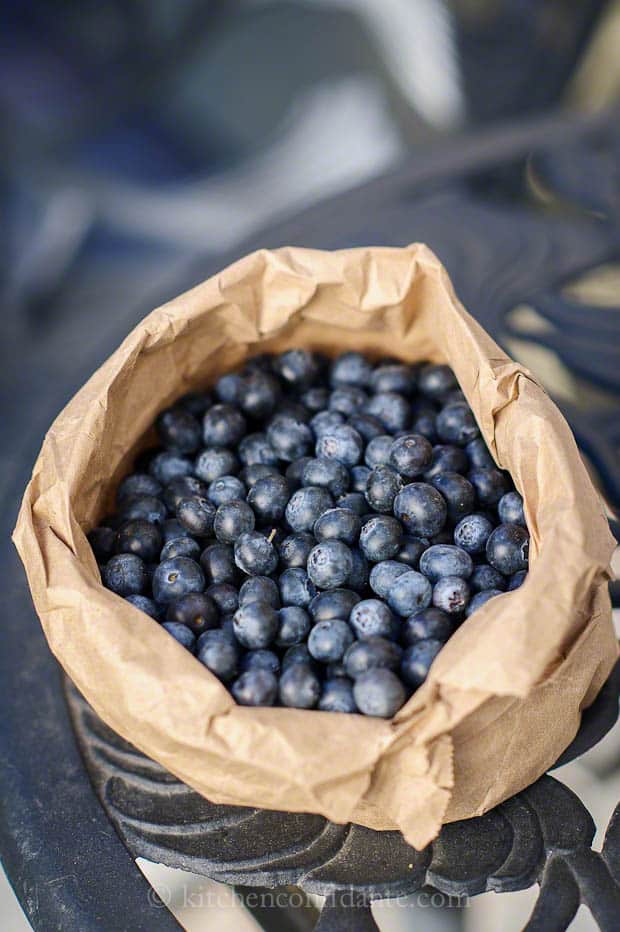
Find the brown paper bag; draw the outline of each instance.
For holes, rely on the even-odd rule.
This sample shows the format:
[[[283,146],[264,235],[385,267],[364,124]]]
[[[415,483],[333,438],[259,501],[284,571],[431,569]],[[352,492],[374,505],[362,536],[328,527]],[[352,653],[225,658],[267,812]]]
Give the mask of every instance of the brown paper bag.
[[[404,248],[368,248],[329,252],[292,248],[254,253],[149,315],[64,409],[48,433],[23,502],[14,538],[25,566],[33,598],[52,651],[95,710],[112,728],[211,801],[321,814],[337,822],[354,821],[378,830],[399,828],[414,846],[425,846],[444,822],[479,815],[542,775],[577,732],[581,711],[592,702],[614,664],[617,652],[607,588],[609,559],[614,545],[601,507],[565,421],[530,372],[509,359],[460,305],[440,261],[422,244]],[[521,589],[499,596],[468,619],[441,651],[426,682],[391,721],[314,711],[238,707],[223,685],[152,620],[101,585],[98,569],[85,534],[110,507],[114,492],[159,410],[188,389],[206,385],[253,353],[296,346],[310,347],[331,353],[350,348],[413,360],[446,361],[453,367],[498,465],[510,471],[523,497],[531,539],[529,576]]]

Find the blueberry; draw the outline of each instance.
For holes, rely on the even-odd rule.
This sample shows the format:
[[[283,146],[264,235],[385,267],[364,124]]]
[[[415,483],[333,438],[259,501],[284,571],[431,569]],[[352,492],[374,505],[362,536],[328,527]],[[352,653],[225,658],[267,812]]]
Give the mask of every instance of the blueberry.
[[[301,401],[311,412],[319,412],[327,408],[330,392],[328,388],[323,386],[315,386],[310,388],[301,395]]]
[[[211,535],[214,528],[214,519],[216,512],[216,507],[208,498],[195,496],[181,499],[177,507],[176,514],[179,521],[185,527],[194,535],[202,537]]]
[[[456,522],[473,511],[475,506],[476,496],[474,488],[468,480],[457,472],[442,472],[432,478],[431,483],[442,495],[446,501],[449,520]]]
[[[361,640],[376,636],[393,639],[395,628],[394,618],[389,608],[384,602],[377,599],[364,599],[353,606],[349,616],[349,622],[357,637]]]
[[[386,431],[394,433],[407,428],[411,420],[411,408],[409,403],[403,395],[395,392],[381,392],[372,396],[365,407],[365,412],[377,418],[383,425]]]
[[[318,519],[314,526],[314,535],[318,541],[329,540],[339,540],[348,544],[354,544],[359,536],[361,525],[361,521],[358,515],[348,509],[338,508],[332,508],[324,512]]]
[[[162,443],[164,447],[183,453],[193,453],[199,448],[201,439],[201,431],[199,422],[190,411],[182,407],[172,407],[162,412],[156,419],[156,428]]]
[[[216,508],[225,503],[244,499],[246,494],[246,488],[243,482],[235,476],[231,475],[227,475],[219,477],[209,484],[207,494],[210,501],[214,504]]]
[[[267,428],[267,439],[279,458],[287,462],[291,462],[308,454],[314,441],[313,432],[307,424],[290,416],[279,414],[271,420]]]
[[[345,677],[347,676],[343,661],[336,662],[325,665],[325,679],[329,680],[340,677]]]
[[[272,706],[275,702],[278,691],[278,681],[273,673],[264,669],[251,669],[244,673],[232,683],[231,690],[232,694],[238,704],[246,706]]]
[[[307,709],[315,707],[319,699],[320,693],[320,683],[318,678],[311,668],[303,663],[296,663],[287,667],[282,674],[279,683],[279,696],[281,704],[288,707]]]
[[[201,417],[212,404],[212,399],[210,393],[206,391],[194,391],[185,394],[178,399],[177,404],[188,411],[196,417]]]
[[[348,417],[347,422],[349,426],[356,430],[365,441],[369,441],[379,436],[384,435],[385,430],[382,423],[375,417],[371,415],[362,413],[356,413]]]
[[[335,589],[320,593],[310,602],[309,611],[314,621],[317,622],[336,618],[344,620],[348,619],[355,605],[360,602],[360,596],[354,591],[347,589]]]
[[[279,589],[277,583],[269,577],[265,576],[256,576],[246,579],[239,589],[238,598],[238,604],[243,605],[255,601],[266,602],[275,608],[279,608],[281,603]]]
[[[191,539],[191,535],[187,528],[183,527],[179,521],[175,518],[168,518],[160,526],[164,545],[173,540],[177,540],[181,538]]]
[[[394,440],[390,448],[390,464],[400,475],[410,478],[420,476],[431,465],[433,454],[433,448],[427,439],[420,434],[410,433],[399,437]]]
[[[200,453],[195,462],[194,469],[195,475],[200,479],[209,484],[223,476],[235,474],[239,471],[239,461],[237,457],[231,450],[224,448],[208,448]]]
[[[385,600],[392,585],[396,580],[400,576],[407,572],[411,568],[402,563],[391,560],[386,560],[375,564],[371,570],[369,580],[372,590],[381,598]]]
[[[404,563],[413,568],[417,568],[421,555],[429,545],[428,538],[421,538],[404,536],[402,539],[400,548],[395,558],[400,563]]]
[[[345,424],[345,419],[343,415],[335,411],[324,410],[317,413],[310,421],[310,425],[316,437],[320,437],[322,434],[327,433],[336,428]]]
[[[481,469],[477,468],[470,471],[468,478],[471,483],[474,487],[480,503],[483,507],[489,507],[497,504],[502,497],[509,489],[510,482],[503,473],[494,468],[487,468]]]
[[[218,541],[225,543],[232,543],[243,534],[253,530],[255,525],[255,518],[254,513],[246,501],[234,500],[220,505],[215,513],[213,524],[213,530]]]
[[[309,605],[312,600],[316,595],[316,589],[314,585],[303,568],[299,567],[285,569],[279,578],[279,589],[283,605],[287,606],[292,605],[305,608]]]
[[[212,406],[203,417],[203,439],[206,447],[222,447],[227,448],[234,447],[246,433],[246,420],[239,410],[232,404],[219,404]]]
[[[353,633],[347,622],[339,619],[333,619],[319,622],[310,630],[308,640],[308,648],[311,655],[317,660],[324,663],[329,663],[341,660],[354,639]]]
[[[432,447],[432,458],[431,463],[424,474],[424,480],[430,482],[434,477],[443,472],[458,473],[465,473],[469,468],[469,461],[466,453],[462,448],[451,445],[443,445],[439,444]]]
[[[347,466],[353,466],[359,463],[363,452],[364,446],[362,438],[358,432],[347,423],[322,433],[318,438],[315,450],[317,457],[337,460]]]
[[[284,475],[289,487],[289,494],[302,486],[303,482],[303,474],[306,464],[311,460],[311,456],[303,456],[289,463],[286,468]]]
[[[359,465],[351,468],[350,473],[351,491],[365,493],[368,479],[371,472],[370,468],[364,465]]]
[[[406,531],[410,536],[421,537],[430,537],[442,530],[447,518],[447,507],[445,499],[434,487],[426,483],[410,483],[397,496],[394,503],[394,513],[397,519],[403,524]]]
[[[273,362],[274,369],[285,383],[301,388],[311,384],[318,374],[319,368],[318,360],[314,354],[306,350],[298,349],[293,349],[285,352],[276,357]]]
[[[120,484],[118,488],[116,498],[118,504],[127,503],[129,500],[145,496],[149,496],[157,498],[161,495],[162,489],[161,483],[154,477],[145,473],[133,473],[125,478]]]
[[[155,524],[162,525],[167,516],[167,512],[166,505],[158,498],[148,495],[144,495],[124,501],[119,513],[124,521],[137,520],[143,520]]]
[[[396,519],[387,515],[378,515],[373,517],[363,525],[360,535],[360,547],[365,556],[374,563],[393,558],[399,550],[402,537],[402,527]]]
[[[270,374],[259,371],[254,371],[248,373],[243,377],[238,396],[236,400],[244,413],[253,418],[263,418],[271,414],[276,407],[280,394],[280,387],[276,379]]]
[[[368,561],[359,547],[351,547],[352,568],[346,580],[346,586],[359,592],[365,589],[368,585],[370,568]]]
[[[396,393],[409,396],[414,392],[416,379],[414,370],[411,366],[403,364],[385,364],[377,367],[372,373],[370,381],[371,388],[377,393]]]
[[[272,465],[258,463],[243,468],[239,474],[240,479],[249,490],[260,480],[267,477],[280,475],[277,467]]]
[[[520,570],[513,574],[510,578],[508,584],[508,591],[512,591],[520,587],[524,581],[527,575],[527,570]],[[502,588],[496,586],[495,588]]]
[[[364,458],[365,464],[371,469],[381,465],[389,465],[390,453],[393,441],[393,437],[386,434],[382,434],[370,440],[366,447]]]
[[[302,403],[290,398],[284,398],[279,402],[278,409],[278,415],[291,418],[296,421],[308,425],[312,417],[312,414]]]
[[[413,570],[409,570],[394,581],[388,593],[388,604],[398,614],[404,617],[429,606],[432,596],[432,588],[428,579],[420,573]]]
[[[336,502],[337,507],[352,511],[360,517],[366,513],[368,509],[368,505],[365,497],[362,493],[356,492],[352,492],[337,497]]]
[[[175,640],[188,650],[193,653],[195,652],[196,642],[195,636],[189,628],[182,624],[174,622],[164,622],[162,626]]]
[[[500,524],[492,533],[487,541],[486,554],[488,562],[506,576],[510,576],[521,570],[527,570],[529,550],[529,535],[526,529],[519,525],[511,524]]]
[[[239,443],[237,447],[238,456],[241,462],[244,466],[254,465],[258,463],[270,465],[277,465],[278,461],[278,455],[267,438],[267,435],[261,432],[256,432],[245,436]]]
[[[204,571],[208,582],[213,584],[230,583],[234,583],[237,577],[237,572],[234,560],[233,550],[231,546],[219,543],[215,543],[206,547],[202,553],[200,559],[200,563]]]
[[[153,576],[152,585],[153,595],[156,602],[167,603],[191,592],[203,592],[205,587],[205,577],[200,565],[195,561],[186,557],[178,557],[164,561],[159,564]]]
[[[207,497],[208,487],[203,481],[192,476],[182,476],[172,479],[166,486],[163,493],[163,498],[166,505],[171,512],[176,512],[179,504],[183,499],[196,496],[201,497]]]
[[[345,493],[349,487],[350,481],[349,471],[342,463],[335,459],[317,458],[309,458],[305,464],[301,480],[302,486],[312,486],[326,488],[332,495],[337,496]]]
[[[153,562],[157,559],[162,548],[162,534],[156,525],[141,519],[136,519],[123,524],[116,535],[116,553],[132,553],[138,556],[146,562]]]
[[[346,386],[334,389],[330,394],[328,405],[329,409],[337,411],[348,417],[355,414],[360,411],[368,401],[368,396],[364,390],[355,386]]]
[[[144,561],[139,557],[133,554],[119,554],[111,558],[103,569],[103,580],[106,587],[117,594],[124,596],[142,594],[146,588],[148,583],[147,571]],[[156,595],[156,600],[160,601]]]
[[[469,581],[472,592],[476,592],[491,589],[495,589],[502,590],[506,589],[506,579],[500,572],[493,567],[487,564],[480,564],[475,567]]]
[[[384,668],[395,670],[399,668],[402,656],[402,649],[392,641],[381,637],[371,637],[365,640],[355,641],[348,649],[344,657],[344,664],[347,675],[355,680],[370,669],[377,668]]]
[[[191,592],[167,604],[166,621],[181,623],[186,626],[197,636],[205,631],[217,627],[219,623],[219,612],[215,602],[206,593]]]
[[[464,446],[479,436],[479,429],[472,412],[467,403],[458,402],[445,406],[436,417],[436,429],[437,435],[442,442],[459,446]]]
[[[322,513],[333,506],[333,499],[329,492],[324,488],[309,486],[297,490],[290,499],[285,510],[286,519],[292,530],[297,532],[312,531],[315,523]]]
[[[192,474],[194,469],[194,465],[191,459],[174,452],[161,452],[152,459],[149,465],[149,471],[154,478],[162,485],[166,485],[175,478],[183,476],[188,476]]]
[[[433,409],[426,411],[422,411],[415,416],[412,422],[411,427],[412,432],[422,435],[432,444],[437,443],[437,437],[435,427],[435,421],[436,415]]]
[[[243,378],[241,374],[237,373],[228,373],[220,377],[215,384],[215,393],[219,401],[228,404],[237,404],[242,390],[243,382]]]
[[[465,451],[468,457],[471,467],[477,469],[496,468],[495,463],[482,437],[478,437],[465,445]]]
[[[431,638],[415,642],[405,650],[401,665],[401,676],[412,688],[418,688],[427,678],[431,665],[443,646],[442,641]]]
[[[236,587],[229,583],[214,583],[207,588],[206,593],[215,603],[219,611],[223,615],[229,615],[235,612],[238,606],[239,593]]]
[[[447,365],[433,365],[429,364],[422,367],[418,375],[418,387],[421,392],[428,397],[434,399],[440,398],[458,387],[455,375]]]
[[[433,605],[451,615],[460,613],[465,610],[470,596],[470,589],[468,583],[462,577],[452,576],[445,576],[440,578],[434,587],[432,598]]]
[[[272,651],[265,649],[248,650],[243,656],[239,665],[241,673],[253,670],[265,670],[277,676],[280,670],[280,662],[278,656]]]
[[[373,468],[368,477],[365,496],[371,508],[378,512],[391,514],[396,495],[401,491],[403,484],[401,477],[395,469],[388,465],[380,465]]]
[[[156,604],[155,601],[143,595],[129,594],[131,595],[125,596],[125,600],[135,607],[156,620],[161,622],[163,613],[161,607]]]
[[[238,608],[233,617],[233,630],[238,641],[244,646],[252,649],[268,647],[274,640],[278,632],[279,626],[278,612],[267,602],[253,601],[243,604]]]
[[[463,517],[456,526],[454,530],[454,541],[456,545],[471,554],[480,554],[485,552],[487,542],[489,537],[493,530],[493,525],[487,517],[481,514],[475,513]]]
[[[307,572],[310,579],[315,586],[322,589],[335,589],[345,584],[353,568],[352,558],[350,549],[339,540],[326,540],[316,545],[309,554],[307,565]]]
[[[447,641],[454,631],[454,626],[453,622],[448,614],[434,607],[429,607],[411,615],[403,622],[401,634],[402,642],[407,646],[422,640],[431,639],[442,642]]]
[[[279,546],[279,552],[280,562],[286,567],[300,567],[305,568],[309,554],[316,542],[314,536],[308,533],[295,533],[286,537]]]
[[[306,643],[298,643],[288,648],[284,653],[281,664],[282,673],[293,666],[298,664],[306,666],[313,670],[315,669],[316,665],[308,650]],[[286,611],[303,611],[290,606]]]
[[[499,517],[502,524],[517,524],[526,527],[523,505],[523,500],[517,492],[508,492],[502,496],[497,505]]]
[[[290,647],[296,645],[300,645],[306,638],[311,626],[311,622],[308,614],[303,608],[293,605],[289,605],[279,610],[278,614],[279,620],[279,628],[275,642],[278,647]]]
[[[280,474],[259,479],[248,492],[247,500],[260,522],[278,522],[283,518],[290,495],[289,485],[286,479]]]
[[[239,651],[233,639],[224,631],[217,629],[205,632],[199,639],[197,656],[200,662],[204,664],[216,677],[225,682],[229,681],[236,676],[239,657]]]
[[[88,534],[88,539],[96,559],[100,562],[104,562],[111,557],[115,549],[117,534],[112,528],[103,526],[93,528]]]
[[[257,531],[250,531],[240,535],[234,546],[234,559],[237,566],[244,572],[251,576],[268,575],[275,570],[278,562],[278,555],[272,542],[265,536]]]
[[[483,590],[478,592],[473,596],[468,605],[465,613],[467,618],[468,617],[479,608],[495,596],[503,594],[501,590],[495,589],[488,590]]]
[[[364,714],[377,717],[390,718],[401,708],[406,699],[405,690],[399,678],[390,670],[383,668],[372,668],[358,678],[355,682],[353,689],[354,700],[360,712]]]
[[[327,679],[323,685],[318,707],[321,711],[345,713],[352,713],[357,711],[353,694],[353,684],[348,678],[342,677]]]
[[[466,579],[471,576],[473,569],[473,561],[467,552],[454,545],[433,545],[424,551],[420,559],[419,570],[434,583],[440,578],[446,576],[458,576]]]
[[[369,384],[372,374],[372,364],[359,352],[352,351],[343,353],[333,361],[330,370],[330,380],[332,385],[347,385],[364,386]]]

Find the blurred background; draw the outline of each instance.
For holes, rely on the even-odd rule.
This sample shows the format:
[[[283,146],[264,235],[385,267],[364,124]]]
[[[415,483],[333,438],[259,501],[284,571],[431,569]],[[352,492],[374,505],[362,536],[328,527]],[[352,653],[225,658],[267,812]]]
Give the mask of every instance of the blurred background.
[[[50,414],[37,415],[33,398],[58,379],[61,404],[146,311],[209,272],[262,238],[260,232],[385,173],[428,164],[430,152],[448,159],[480,141],[510,139],[511,128],[544,126],[547,119],[579,120],[618,103],[620,96],[620,0],[173,0],[4,0],[0,63],[0,108],[4,130],[0,158],[2,339],[0,345],[1,417],[12,439],[0,453],[0,496],[13,464],[37,446]],[[616,729],[587,760],[566,767],[558,776],[575,787],[603,826],[620,792],[616,766],[620,740]],[[457,917],[426,910],[418,928],[517,929],[523,922],[533,899],[526,893],[499,897],[485,895]],[[488,202],[543,197],[532,179],[510,164],[473,180]],[[582,285],[587,299],[617,305],[620,283],[618,264],[607,263],[600,275]],[[578,394],[553,360],[541,354],[525,360],[550,387]],[[29,928],[6,884],[0,892],[0,924],[5,932]],[[257,928],[231,896],[212,929]],[[384,903],[376,913],[385,929],[406,928],[414,919]],[[371,201],[359,242],[391,242],[385,226],[373,226]],[[174,872],[144,864],[148,877],[175,890]],[[206,916],[177,908],[187,929],[206,929]],[[611,195],[618,204],[618,161],[611,165]],[[590,918],[579,912],[574,928],[590,928]],[[24,438],[24,416],[37,436]]]

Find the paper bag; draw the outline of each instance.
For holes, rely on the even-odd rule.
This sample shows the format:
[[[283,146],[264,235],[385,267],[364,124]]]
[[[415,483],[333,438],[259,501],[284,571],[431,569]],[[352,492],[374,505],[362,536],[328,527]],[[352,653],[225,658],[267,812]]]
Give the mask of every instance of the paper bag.
[[[25,494],[14,537],[51,650],[106,724],[211,801],[320,814],[336,822],[354,821],[375,829],[400,829],[411,844],[422,848],[437,834],[443,822],[479,815],[541,776],[576,734],[582,710],[592,702],[617,658],[607,585],[613,543],[601,505],[565,421],[531,373],[507,357],[458,302],[443,266],[423,244],[405,248],[366,248],[327,252],[294,248],[255,252],[147,316],[66,407],[48,433]],[[390,722],[354,714],[237,706],[224,686],[150,618],[104,587],[85,533],[110,509],[116,487],[140,447],[148,445],[150,428],[158,412],[187,390],[206,386],[252,354],[302,346],[333,354],[348,349],[415,360],[445,361],[453,367],[497,464],[510,471],[523,498],[531,537],[529,577],[520,589],[498,596],[465,621],[438,656],[424,684]]]

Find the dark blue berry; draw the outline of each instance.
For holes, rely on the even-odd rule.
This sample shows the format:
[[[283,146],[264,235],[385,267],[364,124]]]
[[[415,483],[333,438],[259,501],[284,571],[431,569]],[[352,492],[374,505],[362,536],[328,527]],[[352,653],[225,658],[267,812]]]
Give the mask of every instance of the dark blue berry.
[[[355,492],[365,493],[368,479],[371,472],[370,468],[364,465],[359,465],[351,468],[350,473],[351,489]]]
[[[314,535],[318,541],[329,540],[339,540],[348,544],[354,544],[359,536],[361,525],[361,521],[358,515],[348,509],[338,508],[332,508],[324,512],[318,519],[314,526]]]
[[[256,370],[248,373],[243,378],[236,401],[246,415],[253,418],[263,418],[271,414],[276,407],[280,394],[280,387],[276,379],[270,374]]]
[[[471,410],[466,403],[458,402],[445,406],[436,417],[436,429],[437,435],[442,442],[459,446],[464,446],[476,438],[479,434],[479,429]]]
[[[312,600],[316,595],[316,588],[304,569],[300,567],[293,567],[285,570],[280,576],[278,581],[282,604],[286,606],[292,605],[305,608],[309,605]]]
[[[337,677],[325,681],[323,685],[318,707],[321,711],[345,713],[352,713],[357,711],[353,694],[353,684],[347,677]]]
[[[258,463],[243,468],[239,474],[240,479],[249,490],[260,480],[267,477],[280,475],[277,467],[272,465]]]
[[[428,397],[434,399],[440,398],[453,390],[458,388],[458,384],[452,370],[446,365],[434,365],[430,364],[422,367],[418,375],[418,387],[421,392]]]
[[[432,462],[433,448],[427,439],[420,434],[410,433],[399,437],[393,441],[390,450],[390,464],[399,474],[408,478],[412,478],[422,475]]]
[[[494,468],[477,468],[470,471],[468,475],[468,479],[474,487],[480,504],[485,507],[489,507],[497,504],[502,497],[509,489],[510,483],[505,474]]]
[[[265,670],[277,676],[280,670],[280,661],[277,655],[272,651],[265,649],[248,650],[242,657],[239,667],[242,673],[252,670]]]
[[[391,447],[393,442],[393,437],[386,434],[382,434],[370,440],[366,447],[364,458],[365,464],[371,469],[381,465],[389,465]]]
[[[293,605],[288,605],[278,611],[279,623],[279,628],[275,643],[280,647],[290,647],[296,645],[300,645],[304,642],[311,627],[311,623],[309,615],[303,608]]]
[[[231,546],[219,543],[215,543],[206,547],[202,553],[200,559],[200,563],[205,573],[207,581],[211,584],[230,583],[234,583],[237,577],[237,572],[234,560],[233,550]]]
[[[312,534],[306,533],[295,533],[288,536],[283,540],[278,549],[281,563],[286,567],[300,567],[305,568],[309,554],[316,542]]]
[[[427,677],[432,664],[437,655],[443,646],[443,642],[434,638],[417,641],[407,648],[403,655],[401,666],[401,676],[412,688],[417,688],[423,684]]]
[[[467,607],[465,614],[468,617],[479,608],[495,596],[503,594],[501,590],[495,589],[483,590],[476,593],[471,599]]]
[[[339,540],[327,540],[319,543],[310,552],[307,563],[307,572],[310,579],[319,589],[335,589],[346,583],[353,568],[352,558],[350,549]]]
[[[418,571],[409,570],[394,581],[388,593],[387,601],[391,608],[398,614],[404,617],[429,606],[432,598],[432,588],[428,579]]]
[[[196,476],[200,479],[209,484],[223,476],[235,474],[239,471],[239,461],[237,457],[231,450],[224,448],[210,448],[201,452],[195,461],[194,470]]]
[[[390,670],[380,667],[370,669],[356,680],[353,689],[354,700],[359,710],[364,714],[377,717],[390,718],[401,708],[406,699],[405,690],[399,678]]]
[[[440,578],[446,576],[458,576],[466,579],[470,577],[473,570],[473,563],[471,557],[465,550],[453,545],[433,545],[424,551],[420,559],[419,569],[431,582],[435,582]]]
[[[387,515],[378,515],[371,518],[363,525],[360,535],[360,548],[369,561],[378,562],[393,558],[399,550],[402,537],[402,527],[396,519]]]
[[[162,443],[164,447],[183,453],[193,453],[199,448],[201,439],[201,430],[199,422],[190,411],[182,407],[173,407],[162,412],[156,420],[156,428]]]
[[[406,429],[411,421],[411,408],[409,403],[403,395],[395,392],[380,392],[371,397],[365,407],[365,412],[377,418],[383,425],[386,431],[393,433]]]
[[[426,538],[420,538],[406,536],[402,538],[400,549],[394,558],[400,563],[404,563],[413,568],[417,569],[421,555],[429,545],[429,540]]]
[[[395,670],[399,668],[402,656],[402,649],[392,641],[382,637],[371,637],[367,639],[354,642],[348,649],[344,657],[344,663],[346,674],[354,680],[365,673],[370,669],[377,668],[384,668]]]
[[[139,520],[143,520],[153,524],[162,525],[167,516],[167,510],[166,506],[161,499],[149,495],[139,496],[140,497],[131,498],[123,502],[119,513],[124,521]]]
[[[365,441],[368,441],[379,436],[384,435],[385,429],[382,423],[375,417],[371,415],[362,413],[357,413],[350,416],[347,421],[350,427],[356,430]]]
[[[277,610],[267,602],[253,601],[243,604],[238,608],[233,617],[233,630],[238,641],[244,646],[251,649],[266,648],[274,641],[279,629],[279,619]]]
[[[430,482],[442,495],[446,501],[449,521],[458,522],[462,517],[469,514],[474,510],[476,498],[474,487],[467,479],[458,473],[452,472],[443,472],[433,477]]]
[[[168,509],[172,512],[176,512],[179,504],[184,498],[199,497],[207,497],[208,487],[205,482],[192,476],[180,476],[171,480],[166,486],[163,493],[163,499]]]
[[[510,576],[521,570],[526,570],[528,566],[529,544],[529,535],[526,529],[519,525],[511,524],[502,524],[494,530],[487,541],[486,552],[488,563],[505,575]]]
[[[278,405],[278,415],[291,418],[296,421],[309,425],[310,421],[312,417],[312,413],[301,403],[289,397],[281,399]]]
[[[140,557],[146,562],[153,562],[157,559],[162,548],[162,534],[157,526],[141,519],[137,519],[124,523],[116,534],[116,553],[132,553]]]
[[[219,611],[214,601],[206,593],[191,592],[167,604],[166,620],[180,623],[186,626],[196,635],[200,635],[205,631],[217,627],[219,623]]]
[[[224,682],[228,682],[236,676],[239,658],[239,651],[233,639],[224,630],[216,629],[205,632],[199,639],[197,656],[200,662],[204,664],[214,675]]]
[[[88,534],[88,539],[96,559],[100,562],[104,562],[110,558],[115,550],[117,533],[113,528],[102,526],[93,528]]]
[[[210,393],[206,391],[194,391],[185,394],[178,399],[177,404],[187,410],[196,417],[201,417],[212,404],[212,399]]]
[[[327,433],[336,428],[345,424],[345,419],[343,415],[335,411],[324,410],[317,413],[310,421],[310,425],[316,437],[320,437],[322,434]]]
[[[238,455],[241,462],[244,466],[254,465],[258,463],[269,465],[277,465],[278,461],[278,455],[269,441],[266,434],[261,432],[256,432],[245,436],[239,443],[237,447]]]
[[[153,596],[156,602],[167,603],[189,593],[205,591],[205,577],[200,565],[195,561],[186,557],[177,557],[160,563],[154,573],[152,583]]]
[[[371,570],[369,580],[372,590],[381,598],[385,600],[392,585],[398,577],[409,571],[410,567],[394,560],[386,560],[375,564]]]
[[[353,606],[349,616],[349,622],[358,639],[362,640],[375,636],[393,639],[395,631],[395,620],[389,608],[384,602],[377,599],[364,599]]]
[[[433,446],[431,463],[424,474],[424,480],[430,482],[436,476],[441,473],[447,472],[454,473],[466,473],[470,467],[469,461],[466,453],[462,448],[452,445],[440,445]]]
[[[513,574],[510,578],[508,584],[508,591],[512,591],[520,587],[523,583],[527,575],[527,570],[520,570]],[[494,587],[501,589],[501,586]]]
[[[243,482],[235,476],[229,475],[219,477],[209,484],[208,491],[208,498],[214,504],[216,508],[225,503],[237,500],[244,499],[246,494],[246,488]]]
[[[147,587],[148,579],[145,563],[141,558],[133,554],[119,554],[111,558],[103,569],[103,580],[106,587],[117,594],[124,596],[142,594]],[[155,595],[156,602],[161,600]]]
[[[321,386],[316,386],[310,388],[301,395],[301,401],[311,412],[320,412],[327,407],[330,392],[328,388]]]
[[[253,485],[248,494],[247,500],[260,523],[278,522],[283,518],[290,495],[289,485],[286,479],[281,474],[260,479]]]
[[[268,575],[274,571],[278,562],[278,555],[272,542],[265,536],[257,531],[242,533],[235,543],[234,548],[234,559],[236,564],[242,571],[251,576]]]
[[[489,537],[493,530],[493,525],[489,519],[484,515],[478,513],[474,513],[463,517],[456,526],[454,530],[454,541],[456,545],[471,554],[480,554],[485,552],[487,542]]]
[[[346,586],[357,591],[363,591],[368,585],[370,569],[368,561],[359,547],[352,547],[350,551],[352,559],[352,568],[346,580]]]
[[[448,614],[434,607],[428,607],[409,616],[403,623],[401,632],[402,642],[407,646],[422,640],[432,639],[442,642],[448,641],[454,630],[454,624]]]
[[[364,390],[355,386],[343,386],[332,391],[329,398],[328,406],[330,410],[335,410],[348,417],[355,414],[360,411],[368,401],[368,396]]]
[[[303,474],[306,464],[313,458],[309,456],[305,456],[297,459],[288,464],[284,474],[291,492],[300,488],[303,483]]]
[[[319,622],[311,628],[308,639],[308,648],[311,655],[317,660],[323,663],[333,663],[341,660],[354,639],[353,633],[347,622],[339,619],[331,619],[331,620]]]
[[[194,535],[201,537],[209,536],[213,532],[216,507],[208,498],[195,496],[182,499],[177,506],[176,515],[181,524],[185,527]]]
[[[191,539],[191,535],[187,528],[183,527],[179,521],[175,518],[169,518],[164,521],[162,525],[160,525],[164,544],[167,544],[168,542],[182,538]]]
[[[502,524],[517,524],[526,527],[523,505],[523,500],[517,492],[508,492],[502,496],[498,503],[498,512],[500,520]]]
[[[341,354],[332,364],[330,371],[330,380],[332,385],[347,385],[364,386],[369,384],[372,374],[372,364],[359,352],[352,351]]]
[[[487,564],[480,564],[475,566],[471,576],[468,581],[472,592],[476,592],[491,589],[497,589],[502,590],[506,589],[506,579],[500,572],[493,567]]]
[[[319,679],[310,667],[304,663],[294,663],[286,668],[282,673],[279,684],[279,698],[282,705],[295,708],[308,709],[315,707],[319,699],[321,690]]]
[[[378,512],[391,514],[395,498],[403,486],[402,478],[394,468],[388,465],[380,465],[373,468],[368,477],[365,493],[366,498],[371,508]]]
[[[349,472],[345,466],[337,460],[322,458],[309,458],[305,464],[302,476],[302,485],[326,488],[334,497],[345,493],[349,487],[350,479]]]
[[[228,404],[236,404],[242,391],[243,381],[242,375],[238,373],[227,373],[220,377],[215,384],[215,394],[220,402]]]
[[[364,444],[362,438],[358,432],[347,423],[324,432],[319,436],[315,448],[316,456],[320,458],[334,459],[348,466],[353,466],[359,463],[364,449]]]
[[[162,626],[175,640],[192,653],[195,653],[196,644],[196,640],[195,636],[189,628],[182,624],[174,622],[164,622]]]
[[[241,535],[254,529],[255,523],[254,512],[245,501],[234,500],[220,505],[217,509],[213,522],[213,530],[218,541],[225,543],[233,543]]]
[[[477,469],[496,468],[496,465],[482,437],[478,437],[465,445],[465,453],[467,454],[471,468]]]
[[[430,537],[442,530],[447,518],[447,505],[445,499],[432,485],[425,483],[410,483],[397,496],[394,503],[394,514],[404,527],[408,535],[418,537]]]
[[[281,414],[275,416],[267,427],[267,439],[279,458],[287,462],[291,462],[307,455],[311,448],[314,441],[313,432],[307,424],[293,417]]]
[[[229,583],[214,583],[207,588],[206,593],[215,603],[222,615],[230,615],[238,608],[239,593],[236,587]]]
[[[202,426],[204,443],[206,447],[222,447],[227,448],[234,447],[246,433],[246,421],[243,415],[233,404],[218,404],[210,408],[204,416]]]
[[[255,601],[266,602],[275,608],[279,608],[281,603],[279,589],[277,583],[272,578],[265,576],[256,576],[246,579],[239,589],[238,598],[238,604],[243,605]]]
[[[344,620],[348,619],[354,606],[360,602],[360,596],[354,591],[347,589],[335,589],[320,593],[310,602],[309,611],[315,623],[321,621],[337,618]]]
[[[183,476],[188,476],[192,474],[194,469],[194,465],[191,459],[180,454],[172,452],[163,452],[156,455],[151,461],[149,465],[149,471],[152,475],[163,487],[175,478]]]
[[[306,350],[298,349],[293,349],[285,352],[276,357],[273,363],[274,369],[284,382],[295,387],[302,388],[311,384],[318,374],[319,368],[318,360],[314,354]]]
[[[464,611],[468,603],[470,596],[470,588],[467,581],[461,577],[453,576],[445,576],[440,578],[434,587],[432,598],[433,605],[450,615],[458,614]]]
[[[315,523],[322,513],[333,506],[333,499],[331,495],[326,489],[309,485],[298,490],[290,498],[285,510],[286,519],[292,530],[297,532],[312,531]]]
[[[164,613],[161,606],[158,606],[155,601],[143,595],[129,594],[131,595],[125,596],[125,600],[138,609],[158,621],[162,621]]]
[[[147,496],[158,498],[162,492],[162,484],[154,477],[145,473],[135,473],[126,477],[120,484],[118,489],[116,498],[119,505],[126,503],[132,499]]]
[[[372,373],[370,381],[371,388],[377,393],[397,393],[402,395],[409,396],[414,392],[416,379],[414,369],[410,366],[403,364],[385,364],[377,367]]]
[[[246,706],[270,706],[274,704],[278,693],[278,682],[276,676],[270,671],[263,669],[251,669],[241,674],[239,678],[234,681],[231,687],[232,694],[238,704]]]
[[[361,517],[367,512],[368,506],[365,495],[359,492],[352,492],[337,497],[336,502],[337,507],[349,510]]]

